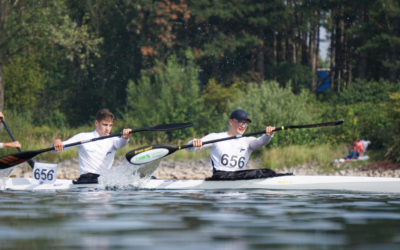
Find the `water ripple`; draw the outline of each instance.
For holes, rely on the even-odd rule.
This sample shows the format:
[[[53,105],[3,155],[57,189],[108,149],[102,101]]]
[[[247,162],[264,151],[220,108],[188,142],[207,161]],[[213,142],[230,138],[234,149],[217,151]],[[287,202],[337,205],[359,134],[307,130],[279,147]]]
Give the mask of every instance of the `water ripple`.
[[[363,194],[338,194],[322,192],[276,191],[257,190],[253,191],[203,191],[149,191],[134,189],[120,189],[116,190],[37,192],[15,191],[1,191],[0,198],[0,249],[131,249],[135,247],[143,249],[267,249],[331,249],[356,248],[363,249],[374,246],[390,249],[400,242],[400,207],[399,196],[387,195],[383,196]]]

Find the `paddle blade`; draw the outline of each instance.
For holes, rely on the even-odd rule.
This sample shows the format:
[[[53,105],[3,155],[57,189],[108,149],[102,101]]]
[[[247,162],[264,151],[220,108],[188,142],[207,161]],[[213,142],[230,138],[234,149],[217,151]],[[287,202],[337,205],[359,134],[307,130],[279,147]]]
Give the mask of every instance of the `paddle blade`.
[[[146,130],[151,131],[168,131],[173,130],[186,128],[194,125],[196,123],[176,123],[174,124],[167,124],[155,125],[147,127]]]
[[[131,151],[126,154],[126,158],[131,164],[136,165],[141,165],[149,163],[165,157],[171,154],[180,149],[180,147],[169,145],[165,145],[161,144],[159,145],[149,146],[136,149]]]
[[[10,168],[30,160],[39,154],[43,152],[43,150],[40,150],[36,151],[28,151],[12,154],[5,156],[1,157],[0,160],[0,170]]]

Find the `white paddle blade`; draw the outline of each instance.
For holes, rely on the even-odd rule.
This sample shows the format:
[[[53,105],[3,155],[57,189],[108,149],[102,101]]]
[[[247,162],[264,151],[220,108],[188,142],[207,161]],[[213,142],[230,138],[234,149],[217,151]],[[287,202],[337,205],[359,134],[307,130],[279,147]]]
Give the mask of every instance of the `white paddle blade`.
[[[169,151],[168,149],[163,148],[160,148],[156,149],[152,149],[138,154],[134,156],[129,160],[130,162],[131,163],[135,165],[140,165],[148,163],[162,158],[167,155],[168,155]]]

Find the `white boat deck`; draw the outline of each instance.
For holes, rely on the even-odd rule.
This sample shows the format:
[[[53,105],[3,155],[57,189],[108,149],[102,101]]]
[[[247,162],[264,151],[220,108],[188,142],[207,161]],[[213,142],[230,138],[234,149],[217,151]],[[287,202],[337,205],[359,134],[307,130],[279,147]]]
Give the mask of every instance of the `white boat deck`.
[[[385,193],[400,193],[400,179],[396,178],[362,177],[342,176],[284,176],[272,178],[247,180],[221,181],[187,180],[150,180],[138,189],[163,190],[233,190],[254,189],[277,190],[319,190],[356,191],[376,193],[384,192]],[[99,184],[86,184],[74,185],[71,180],[63,180],[59,179],[53,184],[31,184],[31,179],[25,178],[11,178],[7,180],[5,188],[8,190],[64,190],[82,188],[100,188]]]

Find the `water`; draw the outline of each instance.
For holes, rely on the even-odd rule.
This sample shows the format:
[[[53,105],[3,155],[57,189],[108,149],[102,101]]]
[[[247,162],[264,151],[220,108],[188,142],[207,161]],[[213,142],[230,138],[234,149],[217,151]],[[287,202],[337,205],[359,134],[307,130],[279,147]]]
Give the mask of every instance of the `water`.
[[[55,191],[41,192],[19,191],[0,191],[0,249],[178,249],[378,249],[398,249],[400,241],[400,195],[337,194],[324,192],[286,191],[190,191],[177,191],[109,190],[92,191],[83,189],[78,191]]]
[[[269,191],[265,190],[245,191],[156,191],[140,190],[140,186],[150,179],[149,175],[144,178],[140,178],[144,170],[154,171],[160,162],[156,162],[143,169],[133,169],[129,163],[123,163],[117,167],[107,171],[99,180],[101,188],[97,190],[87,188],[73,191],[0,191],[0,249],[179,249],[378,249],[398,249],[400,241],[400,195],[381,195],[377,194],[298,191]]]

